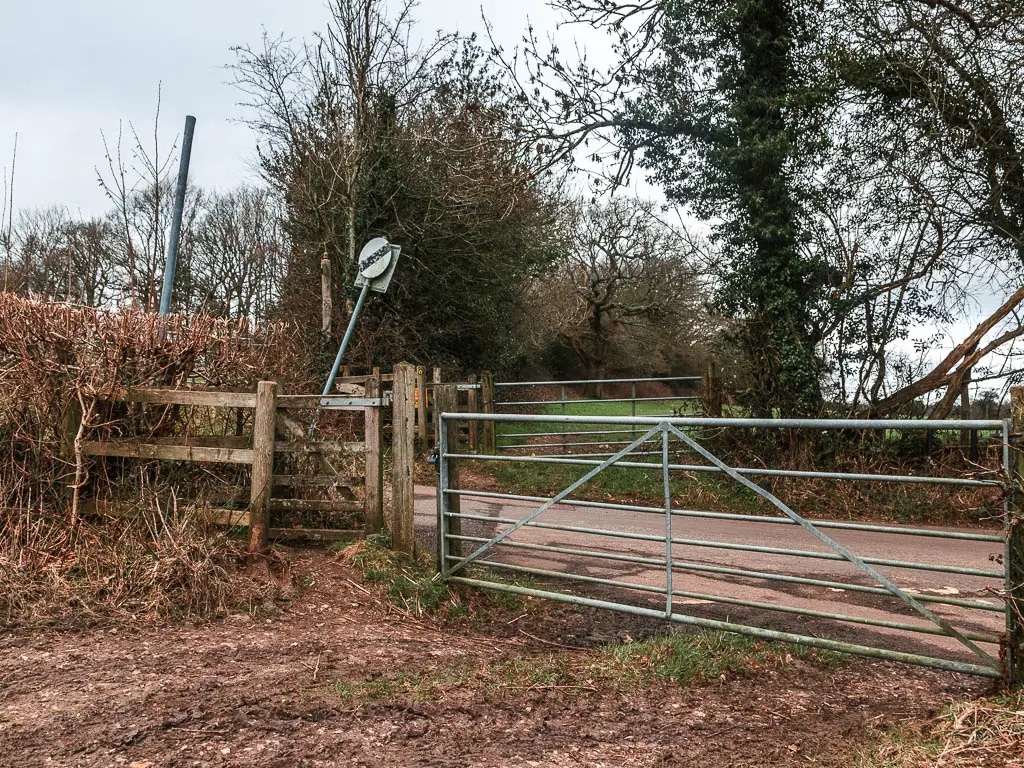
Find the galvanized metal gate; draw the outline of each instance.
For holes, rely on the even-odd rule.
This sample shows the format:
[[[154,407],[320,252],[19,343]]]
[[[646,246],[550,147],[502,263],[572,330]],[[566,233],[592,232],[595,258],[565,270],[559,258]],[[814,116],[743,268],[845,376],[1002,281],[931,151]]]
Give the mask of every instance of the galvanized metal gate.
[[[452,582],[666,619],[672,622],[995,678],[1018,679],[1021,666],[1021,566],[1020,526],[1013,523],[1009,421],[785,420],[608,417],[446,413],[439,417],[443,426],[460,420],[627,427],[644,433],[604,458],[525,455],[482,455],[457,452],[448,442],[453,429],[440,428],[439,554],[443,577]],[[695,436],[708,429],[916,430],[990,430],[999,437],[1001,472],[978,476],[923,476],[732,467],[713,454]],[[758,477],[814,478],[840,482],[932,484],[1002,490],[1004,531],[955,530],[808,519],[752,479]],[[576,465],[590,468],[555,496],[527,496],[457,487],[456,461],[515,462]],[[680,509],[673,505],[669,478],[674,474],[717,472],[769,502],[781,515],[751,515],[709,510]],[[778,599],[760,600],[694,590],[689,582],[711,577],[719,584],[741,581],[892,598],[891,608],[873,607],[869,615],[834,611],[816,603],[786,604]],[[837,532],[907,537],[899,541],[946,539],[983,557],[980,563],[942,562],[918,562],[855,551],[835,539]],[[918,637],[943,638],[944,647],[926,652],[894,650],[880,639],[871,644],[758,626],[771,613],[871,627],[897,638]],[[575,499],[573,493],[611,467],[660,472],[665,496],[663,507]],[[798,526],[818,550],[682,537],[687,520],[718,520],[753,527],[766,524]],[[849,565],[861,582],[835,580],[778,569],[753,570],[744,563],[699,562],[679,555],[677,550],[755,553],[759,556],[839,561]],[[931,593],[899,585],[892,571],[948,574],[971,582],[972,597],[959,597],[954,587]],[[568,508],[600,517],[602,512],[635,513],[638,521],[663,520],[657,532],[640,530],[618,518],[610,528],[551,519],[557,510]],[[746,610],[749,623],[711,618],[681,607],[695,604],[724,605]],[[488,580],[476,572],[481,566],[544,579],[544,588]],[[610,599],[565,591],[553,585],[568,582],[642,597]],[[516,514],[464,511],[462,503],[536,504]],[[574,558],[558,569],[544,563],[514,561],[525,554],[532,558]],[[615,549],[579,545],[579,539],[619,540]],[[533,530],[566,539],[542,544],[523,535]],[[589,576],[579,563],[597,562],[612,574]],[[618,565],[647,578],[629,582],[613,571]],[[680,449],[704,463],[672,461]],[[473,536],[463,532],[463,523],[486,528]],[[663,595],[663,605],[651,605],[651,596]],[[650,583],[655,572],[661,572],[660,583]],[[919,619],[917,623],[904,620],[908,613]]]

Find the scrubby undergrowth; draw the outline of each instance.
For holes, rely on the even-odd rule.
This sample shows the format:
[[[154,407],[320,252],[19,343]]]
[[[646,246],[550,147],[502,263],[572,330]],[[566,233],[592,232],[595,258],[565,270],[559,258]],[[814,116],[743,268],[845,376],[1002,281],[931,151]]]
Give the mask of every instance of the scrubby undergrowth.
[[[210,530],[200,519],[195,508],[164,509],[154,503],[139,506],[136,515],[126,519],[82,522],[71,528],[65,521],[27,510],[0,511],[0,623],[8,627],[49,625],[78,626],[109,620],[204,620],[221,616],[232,610],[261,604],[274,593],[274,584],[249,577],[242,567],[242,548],[236,538]]]
[[[857,768],[923,768],[943,765],[947,768],[1012,768],[1024,766],[1024,688],[1011,694],[957,702],[937,717],[883,734],[852,763]]]

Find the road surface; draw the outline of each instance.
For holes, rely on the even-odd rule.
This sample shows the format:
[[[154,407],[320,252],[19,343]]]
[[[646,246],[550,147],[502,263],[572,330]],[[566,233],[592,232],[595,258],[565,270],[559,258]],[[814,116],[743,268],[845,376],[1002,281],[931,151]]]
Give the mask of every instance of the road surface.
[[[896,597],[743,576],[682,570],[673,572],[673,590],[689,593],[674,599],[673,612],[974,662],[979,659],[954,639],[726,604],[697,597],[707,595],[926,626],[931,623]],[[826,533],[858,556],[1001,571],[1002,544],[898,534],[826,529]],[[1006,628],[998,591],[1003,584],[996,578],[875,566],[901,588],[915,595],[939,596],[985,604],[1000,610],[987,611],[927,602],[929,608],[961,630],[996,636]],[[740,569],[869,586],[876,584],[850,562],[673,544],[673,562]],[[618,561],[500,546],[486,555],[487,559],[519,566],[665,588],[665,566]],[[799,526],[713,519],[673,517],[673,538],[827,552],[827,546]],[[665,542],[625,539],[524,526],[509,537],[510,541],[655,559],[665,562]],[[663,537],[665,516],[563,504],[545,511],[537,520],[541,522]],[[462,514],[519,520],[538,507],[538,503],[462,497]],[[575,584],[569,588],[578,594],[648,607],[664,606],[664,596],[596,584]],[[436,533],[436,497],[434,487],[416,486],[416,525],[419,536],[432,542]],[[465,520],[463,535],[490,539],[508,526],[493,522]],[[545,579],[543,589],[567,589],[566,581]],[[464,542],[464,554],[479,546],[476,542]],[[997,657],[999,648],[988,643],[983,648]]]

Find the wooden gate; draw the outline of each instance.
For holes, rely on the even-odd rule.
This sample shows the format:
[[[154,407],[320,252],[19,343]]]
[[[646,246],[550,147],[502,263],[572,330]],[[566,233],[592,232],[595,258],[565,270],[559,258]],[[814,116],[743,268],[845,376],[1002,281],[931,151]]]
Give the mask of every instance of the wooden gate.
[[[281,395],[275,382],[260,382],[256,393],[226,392],[204,389],[128,388],[104,399],[129,404],[129,408],[161,407],[164,414],[187,406],[218,415],[198,420],[205,424],[228,424],[224,408],[234,412],[235,434],[193,434],[188,426],[182,434],[145,435],[119,440],[79,440],[82,457],[116,457],[201,463],[249,465],[252,469],[249,488],[233,487],[205,511],[213,523],[250,527],[250,552],[263,551],[271,539],[300,538],[327,541],[352,538],[384,529],[383,498],[382,399],[380,379],[369,377],[363,391],[350,396]],[[362,440],[310,437],[309,421],[337,411],[354,415],[349,426],[362,433]],[[113,510],[116,505],[95,499],[90,506],[101,511]],[[164,417],[157,413],[155,423],[164,423]],[[297,418],[303,411],[309,418]]]

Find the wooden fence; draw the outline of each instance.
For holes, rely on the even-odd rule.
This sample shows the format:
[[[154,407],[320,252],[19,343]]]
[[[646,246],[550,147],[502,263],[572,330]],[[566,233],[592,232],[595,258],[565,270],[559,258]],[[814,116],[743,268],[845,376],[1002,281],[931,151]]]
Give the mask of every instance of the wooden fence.
[[[222,502],[211,504],[207,512],[214,523],[249,527],[250,552],[263,552],[271,540],[300,538],[324,541],[348,539],[385,530],[384,480],[385,454],[390,448],[392,503],[389,518],[393,549],[411,554],[415,551],[414,516],[414,464],[417,454],[427,456],[435,443],[435,392],[441,384],[441,370],[434,368],[428,382],[423,367],[401,362],[391,374],[345,375],[336,380],[341,394],[327,396],[282,394],[276,382],[259,382],[256,392],[226,392],[208,389],[127,388],[108,398],[138,408],[206,408],[219,415],[220,423],[227,423],[233,410],[236,434],[192,434],[81,441],[83,456],[250,466],[248,488],[234,486]],[[361,417],[363,440],[311,439],[307,425],[310,413],[349,412]],[[489,412],[493,405],[493,377],[486,373],[448,386],[453,394],[446,402],[460,410]],[[470,451],[493,452],[494,438],[472,424],[457,436]],[[350,520],[361,515],[361,525],[327,526],[273,524],[275,519],[305,516]],[[297,416],[305,410],[306,420]]]
[[[370,379],[359,396],[282,395],[276,382],[261,381],[255,393],[202,390],[135,388],[123,390],[110,399],[143,406],[200,407],[238,411],[238,435],[182,435],[82,442],[81,451],[85,456],[246,465],[252,468],[246,507],[217,506],[209,510],[213,523],[250,527],[250,552],[263,552],[270,539],[303,538],[330,541],[378,532],[384,528],[383,485],[382,397],[379,379]],[[361,416],[363,438],[360,442],[331,439],[311,440],[293,412],[312,409],[353,412]],[[294,515],[312,512],[362,518],[362,527],[271,526],[272,515]],[[247,421],[240,412],[253,410],[251,431],[244,435],[241,425]],[[350,457],[363,456],[358,471],[352,471]],[[346,468],[338,468],[340,456]],[[237,492],[229,500],[240,501]]]

